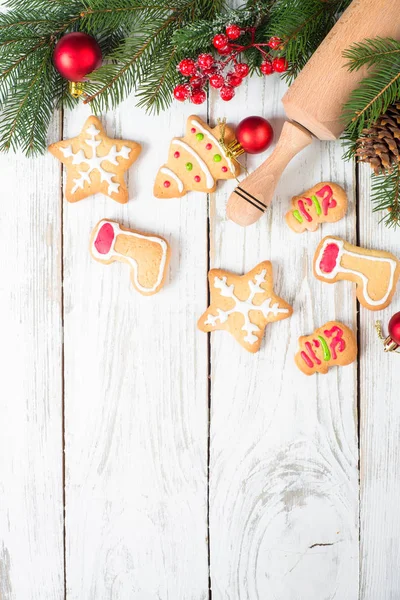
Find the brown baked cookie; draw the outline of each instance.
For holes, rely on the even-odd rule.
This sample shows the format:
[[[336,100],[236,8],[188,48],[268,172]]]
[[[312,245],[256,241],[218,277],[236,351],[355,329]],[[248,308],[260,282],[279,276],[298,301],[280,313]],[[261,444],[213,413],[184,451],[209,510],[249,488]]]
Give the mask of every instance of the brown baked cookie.
[[[135,288],[143,295],[152,295],[158,292],[164,284],[170,257],[170,248],[166,240],[161,237],[142,233],[135,230],[125,228],[115,221],[104,219],[97,224],[92,233],[90,243],[90,253],[95,260],[108,265],[115,261],[127,262],[131,269],[131,281]]]
[[[128,199],[128,191],[124,179],[124,173],[137,158],[141,150],[140,144],[132,141],[114,139],[107,136],[99,119],[91,115],[86,121],[81,133],[77,136],[68,140],[63,140],[49,146],[49,151],[65,165],[67,178],[65,195],[68,202],[76,202],[97,193],[102,193],[120,203],[126,203]]]
[[[273,292],[272,266],[270,261],[264,261],[242,277],[220,269],[212,269],[208,275],[211,299],[210,306],[198,321],[198,327],[201,331],[208,332],[219,330],[229,331],[242,346],[250,352],[254,353],[259,350],[266,325],[271,322],[285,319],[291,316],[293,311],[291,306]]]
[[[298,196],[293,197],[291,203],[292,208],[285,216],[288,226],[294,231],[298,233],[302,233],[307,230],[310,231],[316,231],[319,227],[320,223],[327,222],[336,222],[343,218],[347,211],[348,202],[346,193],[342,187],[334,183],[328,182],[321,182]]]
[[[299,350],[295,356],[295,361],[299,369],[307,375],[311,375],[317,372],[322,374],[326,374],[331,366],[343,366],[351,363],[357,358],[357,343],[355,335],[353,331],[338,321],[332,321],[313,331],[311,335],[299,337]]]
[[[370,250],[355,246],[337,237],[329,236],[323,239],[318,246],[314,256],[314,274],[316,278],[327,283],[334,283],[340,280],[349,280],[357,284],[356,294],[359,301],[364,307],[374,311],[383,309],[391,303],[400,273],[400,263],[394,255],[386,251]]]
[[[159,169],[154,186],[154,195],[158,198],[176,198],[184,196],[188,191],[211,192],[215,191],[217,179],[231,179],[237,177],[240,171],[240,166],[234,159],[230,157],[220,142],[220,125],[211,128],[197,116],[192,115],[188,118],[185,135],[181,138],[173,138],[171,143],[167,162]],[[228,144],[235,139],[234,131],[229,126],[225,126],[224,135],[224,144]]]

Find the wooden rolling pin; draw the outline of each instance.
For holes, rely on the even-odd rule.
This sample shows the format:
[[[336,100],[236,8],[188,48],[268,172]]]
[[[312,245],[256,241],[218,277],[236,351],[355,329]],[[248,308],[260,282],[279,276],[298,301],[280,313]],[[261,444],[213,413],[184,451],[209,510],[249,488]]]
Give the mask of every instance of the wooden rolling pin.
[[[269,158],[237,186],[229,198],[227,206],[227,217],[241,226],[247,226],[258,220],[271,203],[276,185],[283,171],[289,162],[298,152],[311,143],[313,135],[322,140],[333,140],[339,137],[345,126],[341,116],[343,104],[348,100],[351,92],[366,74],[365,68],[350,73],[345,66],[346,60],[343,56],[343,51],[356,42],[361,42],[367,38],[384,37],[400,38],[400,0],[354,0],[343,14],[285,94],[282,100],[287,116],[295,122],[285,122],[278,144]]]

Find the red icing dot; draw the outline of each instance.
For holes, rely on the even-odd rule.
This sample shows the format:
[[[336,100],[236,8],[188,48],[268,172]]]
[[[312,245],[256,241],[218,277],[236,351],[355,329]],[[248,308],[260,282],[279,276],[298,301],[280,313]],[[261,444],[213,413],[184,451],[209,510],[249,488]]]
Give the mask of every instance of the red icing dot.
[[[94,240],[94,245],[97,251],[101,254],[108,254],[112,245],[114,238],[114,231],[113,227],[110,223],[106,223],[99,229],[95,242]]]
[[[164,185],[165,188],[169,188],[171,184],[170,181],[166,180],[165,180],[163,185]]]
[[[191,133],[195,133],[196,131],[196,129],[195,128],[191,128]]]
[[[224,172],[224,173],[228,171],[228,168],[226,166],[222,166],[222,172]]]
[[[194,178],[194,179],[196,182],[200,182],[201,179],[200,176],[196,175]]]
[[[177,150],[174,154],[175,159],[176,158],[179,158],[180,156],[180,154]]]
[[[330,243],[325,247],[322,258],[320,262],[320,269],[325,273],[330,273],[334,270],[339,252],[339,248],[337,244],[333,243]]]
[[[209,142],[206,146],[207,151],[208,150],[211,150],[212,148],[212,144],[210,143]]]

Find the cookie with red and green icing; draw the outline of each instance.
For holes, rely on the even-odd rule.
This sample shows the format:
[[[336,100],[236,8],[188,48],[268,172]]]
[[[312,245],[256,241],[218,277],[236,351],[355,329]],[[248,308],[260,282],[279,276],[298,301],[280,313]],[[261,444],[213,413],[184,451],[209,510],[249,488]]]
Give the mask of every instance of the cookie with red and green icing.
[[[321,223],[328,222],[336,222],[343,218],[347,212],[348,202],[347,196],[345,190],[337,184],[329,182],[322,182],[317,184],[300,195],[293,197],[291,201],[291,209],[285,216],[288,226],[294,231],[301,234],[305,231],[316,231]]]
[[[181,138],[173,138],[170,145],[167,163],[160,168],[157,174],[154,186],[154,195],[158,198],[176,198],[184,196],[188,191],[209,192],[215,191],[218,179],[232,179],[237,177],[240,171],[240,167],[237,161],[229,155],[225,147],[235,139],[234,130],[225,125],[223,143],[221,143],[221,129],[219,125],[211,128],[197,116],[192,115],[188,118],[185,135]]]
[[[299,337],[299,350],[295,356],[295,360],[296,364],[301,371],[307,375],[311,375],[317,372],[322,374],[326,374],[331,366],[344,366],[353,363],[357,356],[357,344],[356,337],[353,331],[339,321],[331,321],[316,330],[310,335]]]

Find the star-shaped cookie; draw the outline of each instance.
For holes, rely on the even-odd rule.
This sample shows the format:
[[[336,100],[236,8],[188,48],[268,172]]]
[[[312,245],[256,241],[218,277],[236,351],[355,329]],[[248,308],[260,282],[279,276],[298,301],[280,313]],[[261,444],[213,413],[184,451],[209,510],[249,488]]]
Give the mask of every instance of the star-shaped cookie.
[[[242,346],[250,352],[254,353],[259,350],[266,325],[271,322],[289,318],[293,311],[292,307],[282,299],[273,293],[272,265],[270,261],[263,261],[242,277],[220,269],[212,269],[208,275],[211,299],[210,306],[198,321],[198,328],[205,332],[211,332],[219,329],[229,331]]]
[[[99,119],[91,115],[86,121],[80,134],[73,138],[55,143],[49,146],[49,151],[65,165],[67,178],[65,195],[68,202],[76,202],[99,192],[108,196],[119,203],[126,203],[128,199],[128,191],[124,179],[124,173],[137,158],[141,150],[140,144],[131,141],[108,138]]]

